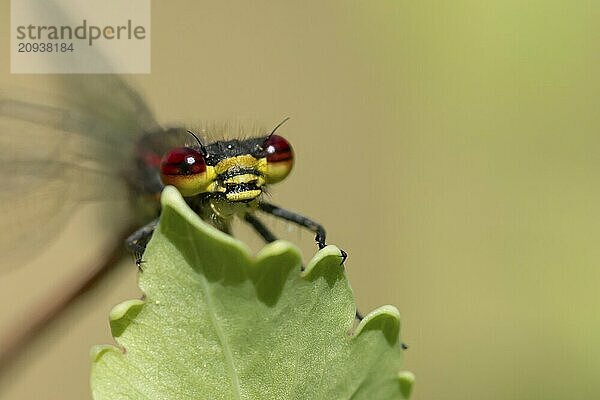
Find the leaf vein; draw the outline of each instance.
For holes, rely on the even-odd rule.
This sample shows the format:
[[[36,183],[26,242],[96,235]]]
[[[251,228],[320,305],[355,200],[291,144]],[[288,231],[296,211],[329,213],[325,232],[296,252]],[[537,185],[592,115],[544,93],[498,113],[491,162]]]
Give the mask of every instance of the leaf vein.
[[[203,274],[199,274],[199,281],[202,287],[204,293],[211,322],[223,349],[223,353],[228,371],[231,378],[232,389],[236,399],[241,399],[241,389],[238,375],[235,369],[231,347],[224,332],[214,311],[215,306],[210,291],[210,287]],[[190,240],[189,242],[194,249],[195,258],[197,258],[198,250],[194,241]],[[188,238],[191,238],[196,233],[192,231],[190,226],[187,226]]]

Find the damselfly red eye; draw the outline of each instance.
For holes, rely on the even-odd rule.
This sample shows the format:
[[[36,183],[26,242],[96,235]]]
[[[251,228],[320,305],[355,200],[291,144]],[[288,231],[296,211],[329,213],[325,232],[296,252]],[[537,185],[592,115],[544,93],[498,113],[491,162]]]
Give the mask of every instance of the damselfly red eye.
[[[291,146],[289,142],[281,136],[273,134],[269,136],[264,145],[267,155],[266,154],[267,165],[265,178],[266,178],[267,183],[276,183],[286,178],[292,170],[294,159],[294,154]]]
[[[203,155],[198,151],[194,149],[186,147],[174,149],[165,154],[161,161],[160,168],[161,180],[166,185],[173,185],[181,192],[183,196],[191,196],[196,195],[205,191],[209,182],[207,171],[207,167]]]

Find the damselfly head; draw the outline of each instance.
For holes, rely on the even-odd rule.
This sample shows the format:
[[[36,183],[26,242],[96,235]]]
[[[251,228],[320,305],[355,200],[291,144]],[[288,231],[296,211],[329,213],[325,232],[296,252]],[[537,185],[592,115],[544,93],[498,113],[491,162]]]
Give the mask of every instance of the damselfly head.
[[[237,140],[226,140],[218,141],[205,145],[198,140],[197,146],[175,148],[167,152],[162,159],[160,167],[161,179],[164,185],[174,185],[184,196],[189,197],[209,193],[223,198],[231,202],[248,202],[254,200],[262,194],[266,185],[280,182],[288,176],[293,166],[293,149],[287,140],[280,136],[273,134],[266,136]]]

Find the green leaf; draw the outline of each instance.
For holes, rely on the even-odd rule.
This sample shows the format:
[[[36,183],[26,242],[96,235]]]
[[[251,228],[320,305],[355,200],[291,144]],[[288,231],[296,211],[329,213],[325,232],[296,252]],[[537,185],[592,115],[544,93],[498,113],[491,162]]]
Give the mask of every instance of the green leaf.
[[[91,380],[93,395],[96,400],[141,399],[394,399],[408,398],[413,379],[412,373],[400,372],[402,352],[399,340],[400,319],[396,307],[384,306],[368,314],[353,332],[355,306],[337,247],[329,246],[319,251],[302,273],[300,252],[290,243],[277,241],[268,245],[254,258],[244,244],[204,223],[187,205],[175,189],[165,188],[162,198],[163,209],[159,226],[147,248],[139,285],[145,295],[145,301],[131,300],[116,306],[110,314],[111,330],[119,346],[97,346],[92,349],[93,366]]]

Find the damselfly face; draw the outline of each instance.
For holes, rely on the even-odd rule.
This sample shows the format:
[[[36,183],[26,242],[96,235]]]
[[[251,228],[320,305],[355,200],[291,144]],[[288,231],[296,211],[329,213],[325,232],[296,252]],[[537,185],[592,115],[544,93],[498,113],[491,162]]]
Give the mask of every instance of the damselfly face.
[[[248,203],[258,198],[263,192],[266,185],[279,182],[289,175],[293,165],[293,151],[287,140],[280,136],[273,134],[267,136],[242,140],[217,141],[206,146],[200,144],[197,148],[187,147],[177,148],[170,151],[163,157],[160,167],[161,180],[166,185],[173,185],[186,197],[201,195],[208,195],[213,198],[235,203],[240,202]]]

